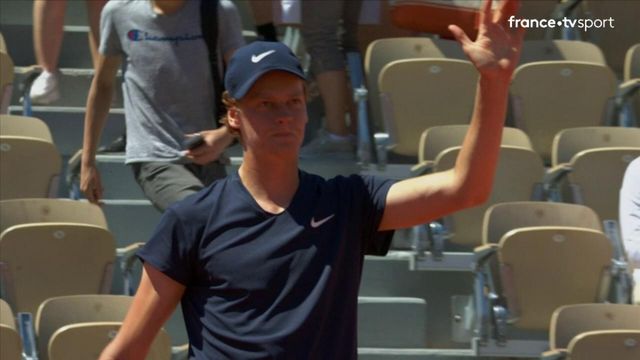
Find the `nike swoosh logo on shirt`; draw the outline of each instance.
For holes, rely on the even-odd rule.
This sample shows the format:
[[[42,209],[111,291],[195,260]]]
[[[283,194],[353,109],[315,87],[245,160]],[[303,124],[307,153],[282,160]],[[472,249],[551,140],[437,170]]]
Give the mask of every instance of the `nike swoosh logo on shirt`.
[[[336,215],[334,214],[331,215],[322,219],[318,221],[317,222],[313,216],[310,223],[310,224],[312,228],[317,228],[319,227],[331,219]]]
[[[267,51],[257,55],[252,55],[251,60],[253,63],[257,63],[259,62],[267,56],[275,52],[276,51],[272,49],[272,50]]]

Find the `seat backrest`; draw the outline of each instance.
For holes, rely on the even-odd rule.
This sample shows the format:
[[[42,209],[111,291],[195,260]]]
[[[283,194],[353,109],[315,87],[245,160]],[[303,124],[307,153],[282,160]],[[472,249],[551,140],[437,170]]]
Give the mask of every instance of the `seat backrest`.
[[[570,163],[572,169],[568,176],[568,180],[574,191],[574,202],[583,204],[595,210],[602,220],[619,220],[619,191],[621,187],[625,171],[630,162],[640,155],[640,145],[636,147],[621,147],[601,148],[581,151],[573,157]]]
[[[455,124],[468,124],[472,114],[477,82],[478,73],[470,62],[461,60],[428,58],[430,59],[413,59],[393,61],[385,66],[381,72],[378,82],[386,128],[390,136],[392,144],[391,151],[398,154],[417,157],[420,136],[423,131],[432,126]]]
[[[565,305],[555,310],[552,316],[549,336],[551,349],[566,349],[573,338],[581,333],[597,330],[636,330],[640,331],[640,306],[627,304],[591,303],[589,304],[583,304]]]
[[[583,228],[551,226],[528,227],[511,230],[502,237],[498,253],[501,275],[501,284],[507,301],[509,312],[517,328],[535,330],[548,330],[553,310],[563,305],[603,301],[609,287],[609,269],[613,253],[612,245],[602,232]]]
[[[11,309],[8,303],[4,300],[0,298],[0,359],[17,360],[21,359],[22,346],[20,337],[16,327],[13,311]]]
[[[418,58],[440,58],[467,59],[459,46],[455,41],[433,39],[414,37],[401,37],[399,38],[391,38],[379,39],[371,42],[367,48],[364,61],[364,66],[368,92],[369,114],[377,130],[382,130],[384,127],[380,104],[378,82],[379,75],[384,66],[395,60]]]
[[[583,127],[566,129],[562,130],[555,135],[552,148],[552,165],[555,166],[565,163],[569,163],[573,156],[581,151],[590,149],[606,147],[631,147],[640,146],[640,128],[613,127],[605,126],[599,126],[597,127]]]
[[[66,295],[106,293],[110,290],[112,269],[115,256],[115,242],[110,232],[104,228],[86,224],[70,223],[34,223],[13,226],[0,233],[0,260],[3,288],[7,294],[8,301],[17,312],[29,312],[34,313],[41,302],[50,297]]]
[[[49,197],[53,195],[56,190],[57,181],[61,170],[61,158],[54,144],[48,141],[34,138],[14,136],[0,136],[0,153],[2,157],[0,164],[0,172],[4,178],[0,183],[0,200],[18,198]]]
[[[569,345],[568,350],[569,359],[574,360],[608,359],[625,360],[637,360],[640,356],[640,330],[601,330],[583,333],[575,337]]]
[[[522,201],[531,200],[534,193],[535,186],[541,182],[544,175],[544,167],[541,159],[533,150],[510,146],[501,146],[498,165],[496,171],[491,195],[489,199],[482,205],[456,212],[447,217],[445,221],[453,235],[450,241],[455,244],[474,247],[482,243],[482,218],[487,208],[494,204],[511,201]],[[450,169],[454,167],[460,147],[448,148],[438,156],[434,168],[436,172]]]
[[[624,65],[624,80],[627,81],[631,79],[640,78],[640,42],[630,47],[626,53]]]
[[[0,135],[5,136],[18,136],[36,138],[44,140],[53,143],[51,132],[45,122],[38,118],[16,115],[0,115]]]
[[[114,321],[119,322],[123,321],[131,304],[133,297],[121,295],[93,294],[95,295],[75,295],[55,297],[45,300],[39,307],[35,319],[35,330],[38,338],[39,354],[47,354],[47,347],[53,334],[60,329],[68,325],[79,323]]]
[[[86,323],[73,324],[65,326],[57,330],[53,335],[48,345],[47,357],[43,357],[41,352],[41,358],[52,360],[81,359],[97,359],[102,351],[115,336],[122,324],[121,322],[90,322]],[[171,342],[168,334],[164,329],[160,329],[149,349],[146,360],[171,360]]]
[[[525,131],[531,139],[535,150],[542,156],[546,163],[550,163],[550,155],[553,138],[561,129],[585,126],[595,126],[602,125],[606,107],[608,100],[614,96],[616,83],[615,75],[608,67],[594,63],[561,61],[546,61],[526,64],[518,67],[514,73],[510,88],[510,92],[513,98],[516,127]]]
[[[13,199],[0,201],[0,232],[12,226],[21,224],[34,223],[66,222],[75,223],[82,223],[108,228],[105,216],[100,206],[83,201],[55,198],[28,198],[26,199]]]
[[[520,201],[516,202],[511,202],[499,203],[492,206],[485,212],[483,227],[483,243],[499,243],[500,239],[509,231],[517,228],[539,226],[566,226],[590,229],[598,231],[602,231],[602,224],[596,213],[591,209],[583,205],[572,204],[541,201]]]
[[[605,57],[601,49],[596,45],[590,42],[571,40],[531,40],[523,42],[521,55],[519,65],[533,62],[548,61],[578,61],[595,63],[602,65],[606,65]]]
[[[418,162],[430,161],[434,161],[441,152],[448,148],[461,145],[467,132],[469,125],[444,125],[427,128],[421,135],[419,145]],[[531,143],[527,135],[520,129],[509,127],[504,127],[502,134],[502,140],[501,145],[514,146],[532,149]]]

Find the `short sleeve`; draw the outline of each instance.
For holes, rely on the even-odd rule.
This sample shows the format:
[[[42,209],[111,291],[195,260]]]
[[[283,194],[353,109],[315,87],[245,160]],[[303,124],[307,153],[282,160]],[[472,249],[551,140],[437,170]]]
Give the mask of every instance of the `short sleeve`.
[[[351,180],[356,182],[361,188],[361,202],[360,206],[362,217],[361,221],[364,226],[362,236],[364,253],[368,255],[386,255],[389,249],[394,232],[394,230],[380,231],[378,229],[381,222],[386,204],[387,194],[390,188],[396,181],[374,176],[366,176],[354,175]]]
[[[242,33],[242,25],[239,13],[235,5],[231,1],[225,0],[219,1],[219,16],[218,29],[219,39],[218,43],[220,52],[222,56],[243,46],[245,42]]]
[[[171,207],[164,214],[149,241],[136,254],[142,261],[149,264],[174,280],[184,285],[188,285],[193,273],[193,264],[197,264],[197,255],[194,250],[196,249],[196,239],[192,231],[186,227],[179,217]]]
[[[619,211],[621,231],[628,259],[631,266],[635,268],[640,268],[640,157],[632,161],[626,170],[620,192]]]
[[[115,17],[118,3],[111,1],[106,4],[102,10],[100,24],[100,40],[99,51],[102,55],[109,56],[120,55],[123,53],[122,46],[115,24]]]

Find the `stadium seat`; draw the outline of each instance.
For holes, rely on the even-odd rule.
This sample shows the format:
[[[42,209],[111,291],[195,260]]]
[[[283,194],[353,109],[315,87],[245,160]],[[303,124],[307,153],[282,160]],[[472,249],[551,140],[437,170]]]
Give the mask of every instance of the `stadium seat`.
[[[526,132],[531,139],[535,150],[541,155],[546,163],[550,163],[551,158],[550,154],[553,136],[563,129],[584,126],[598,126],[604,124],[605,112],[609,100],[613,98],[615,92],[616,80],[614,75],[608,67],[599,64],[569,61],[547,61],[526,64],[519,67],[515,70],[510,88],[514,111],[515,125]]]
[[[22,225],[16,225],[4,230],[0,236],[0,260],[4,265],[2,272],[2,284],[9,302],[16,311],[34,313],[41,302],[50,297],[65,295],[89,293],[108,293],[111,286],[112,269],[116,253],[114,240],[108,230],[93,225],[74,223],[31,223]]]
[[[38,138],[49,142],[53,142],[50,130],[44,121],[37,118],[17,115],[6,115],[2,114],[0,117],[0,134],[3,136],[16,136]]]
[[[21,360],[22,346],[20,336],[17,330],[13,312],[8,303],[1,299],[0,300],[0,358],[4,360]]]
[[[568,359],[573,360],[606,360],[610,359],[623,360],[637,360],[640,356],[640,330],[596,330],[582,333],[573,338],[566,349],[553,352],[545,353],[541,359],[546,360]]]
[[[608,293],[613,252],[612,245],[602,232],[590,229],[566,226],[535,226],[514,229],[506,233],[497,244],[490,244],[475,248],[479,265],[476,287],[477,333],[485,342],[493,338],[500,345],[498,351],[509,352],[509,333],[511,329],[538,331],[548,330],[553,311],[563,305],[598,302],[604,301]],[[496,253],[499,266],[499,286],[493,286],[492,276],[488,261]],[[547,346],[546,342],[537,342],[542,345],[531,349],[533,354],[522,353],[523,356],[538,356]],[[517,347],[511,350],[520,351]],[[494,335],[490,336],[491,328]]]
[[[0,165],[0,172],[3,176],[3,181],[0,182],[0,200],[17,198],[52,197],[57,193],[57,187],[61,166],[61,159],[56,147],[52,142],[36,138],[19,136],[8,136],[0,135],[0,151],[2,158]]]
[[[14,74],[14,65],[10,56],[4,51],[0,50],[0,114],[4,114],[8,113],[8,108],[10,103],[13,90]]]
[[[82,359],[95,359],[104,348],[112,339],[119,329],[132,301],[132,297],[113,295],[78,295],[51,298],[43,302],[40,306],[36,317],[35,324],[40,359],[47,360]],[[163,328],[157,336],[146,359],[171,359],[171,348],[169,336]]]
[[[440,153],[448,148],[461,145],[469,127],[468,125],[444,125],[431,127],[425,130],[421,135],[418,150],[418,163],[412,167],[412,171],[416,176],[431,171],[435,163],[435,159]],[[523,131],[517,128],[505,127],[502,134],[501,145],[514,146],[530,149],[532,149],[531,141]]]
[[[390,140],[388,150],[392,153],[413,158],[417,158],[420,136],[423,131],[432,126],[456,124],[469,124],[473,109],[478,73],[470,62],[456,59],[408,59],[394,61],[384,66],[379,75],[378,84],[383,117]]]
[[[449,40],[430,39],[415,37],[401,37],[393,38],[379,39],[371,42],[367,48],[364,61],[364,65],[367,88],[369,109],[370,123],[375,131],[384,131],[384,127],[380,102],[378,82],[379,75],[384,67],[393,61],[397,60],[417,58],[449,58],[453,59],[466,60],[466,56],[457,42]]]
[[[640,43],[630,47],[626,53],[623,72],[623,83],[619,85],[615,103],[614,121],[616,120],[623,126],[637,126],[640,122]]]
[[[578,61],[594,63],[602,65],[606,65],[605,57],[601,49],[596,45],[590,42],[571,40],[530,40],[523,42],[519,65],[535,62],[546,61]]]
[[[544,167],[540,158],[537,153],[530,149],[519,147],[502,145],[500,151],[499,160],[490,197],[484,204],[476,207],[456,212],[447,217],[442,221],[449,235],[449,242],[456,245],[463,246],[469,250],[482,243],[482,220],[484,213],[491,205],[511,201],[541,200],[541,184],[544,174]],[[447,170],[454,167],[460,147],[450,148],[439,154],[435,161],[434,170],[436,172]]]
[[[552,167],[559,166],[570,163],[572,158],[581,151],[597,148],[612,147],[635,147],[640,146],[640,128],[609,127],[601,126],[599,127],[583,127],[566,129],[562,130],[556,134],[553,140],[552,151]]]
[[[634,147],[616,147],[598,148],[580,151],[572,157],[570,162],[556,168],[548,174],[545,180],[545,187],[549,189],[557,188],[560,181],[566,176],[571,193],[566,196],[560,196],[565,201],[583,204],[595,210],[603,221],[608,220],[618,220],[619,191],[624,173],[627,166],[631,161],[640,155],[640,146]]]
[[[590,303],[588,304],[578,304],[562,306],[554,311],[551,320],[549,336],[550,344],[550,349],[566,349],[573,338],[581,333],[598,330],[636,330],[640,331],[640,306],[625,304],[604,304]]]

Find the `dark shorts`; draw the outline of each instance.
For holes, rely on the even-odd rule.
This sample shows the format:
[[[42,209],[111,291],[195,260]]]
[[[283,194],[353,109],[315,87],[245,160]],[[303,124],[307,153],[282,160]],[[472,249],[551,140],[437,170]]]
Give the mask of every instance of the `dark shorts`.
[[[131,166],[135,179],[147,197],[153,204],[157,208],[162,211],[166,210],[169,206],[175,202],[183,199],[187,196],[197,192],[209,185],[214,181],[226,176],[225,166],[217,161],[206,165],[188,164],[180,164],[157,162],[132,163]]]

